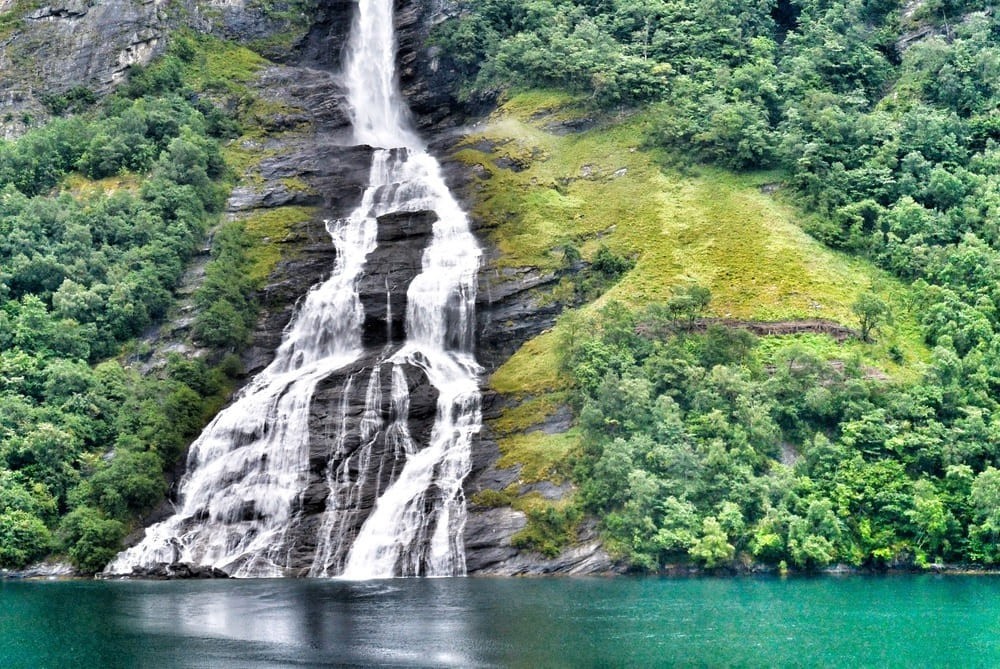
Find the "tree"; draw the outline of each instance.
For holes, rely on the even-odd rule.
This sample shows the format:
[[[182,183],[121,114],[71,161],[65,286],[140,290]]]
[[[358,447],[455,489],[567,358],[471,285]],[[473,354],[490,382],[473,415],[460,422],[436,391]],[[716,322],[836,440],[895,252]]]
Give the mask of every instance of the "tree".
[[[0,514],[0,567],[9,568],[22,568],[31,562],[44,556],[50,549],[51,535],[43,522],[35,516],[23,510],[10,510]]]
[[[710,569],[729,561],[733,558],[735,550],[733,546],[728,543],[726,534],[718,520],[710,515],[703,520],[701,535],[689,549],[690,556]]]
[[[947,550],[949,546],[947,538],[950,528],[955,522],[954,518],[937,492],[934,486],[929,480],[921,479],[914,484],[914,495],[913,508],[906,513],[917,529],[917,537],[916,550],[922,551],[926,550],[929,557],[937,557],[940,550]]]
[[[858,320],[861,340],[867,343],[873,342],[873,334],[880,331],[881,327],[892,323],[892,314],[888,305],[874,293],[868,292],[861,294],[852,305],[852,311]]]
[[[117,553],[121,547],[121,541],[127,531],[125,525],[117,520],[108,519],[95,509],[83,505],[64,517],[59,529],[60,544],[66,549],[73,564],[83,571],[93,573],[101,570]]]
[[[989,467],[974,478],[972,485],[970,499],[973,514],[977,524],[971,528],[970,533],[978,545],[980,558],[988,562],[995,562],[1000,561],[1000,470],[993,467]]]
[[[671,317],[678,320],[687,320],[690,324],[704,312],[711,300],[711,292],[709,288],[698,284],[692,284],[674,289],[672,297],[668,300],[666,308]]]

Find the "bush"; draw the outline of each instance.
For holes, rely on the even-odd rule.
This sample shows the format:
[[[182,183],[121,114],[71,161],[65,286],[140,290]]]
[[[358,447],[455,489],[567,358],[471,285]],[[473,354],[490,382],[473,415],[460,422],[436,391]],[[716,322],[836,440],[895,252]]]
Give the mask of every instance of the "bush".
[[[121,542],[127,530],[124,524],[116,520],[106,518],[100,511],[91,507],[83,506],[76,509],[63,518],[58,534],[61,547],[65,550],[74,566],[87,573],[95,573],[103,569],[115,556],[121,547]]]
[[[133,514],[146,511],[162,498],[166,489],[166,483],[162,474],[163,462],[157,454],[150,452],[133,452],[124,450],[117,453],[108,465],[93,475],[89,480],[90,498],[95,505],[114,518],[125,519]]]
[[[24,567],[28,564],[45,556],[51,548],[51,534],[41,519],[25,511],[19,510],[8,510],[0,515],[0,567],[19,569]]]

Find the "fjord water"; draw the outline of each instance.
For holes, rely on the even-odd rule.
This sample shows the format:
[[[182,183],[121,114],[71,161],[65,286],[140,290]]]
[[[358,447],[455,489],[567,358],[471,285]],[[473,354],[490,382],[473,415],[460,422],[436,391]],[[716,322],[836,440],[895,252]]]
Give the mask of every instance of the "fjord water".
[[[0,667],[156,667],[267,668],[339,666],[512,667],[1000,667],[1000,577],[857,577],[838,578],[636,579],[405,579],[350,582],[331,580],[259,580],[196,582],[0,582]]]
[[[469,471],[471,444],[481,422],[477,364],[472,353],[475,291],[480,252],[466,216],[446,186],[439,166],[407,122],[407,112],[396,85],[392,0],[360,1],[346,52],[345,79],[356,143],[374,147],[368,186],[357,209],[346,218],[326,224],[338,257],[329,279],[309,291],[289,325],[273,362],[209,425],[191,447],[176,514],[148,529],[143,542],[119,555],[106,569],[107,574],[130,574],[134,569],[179,562],[214,567],[239,577],[271,577],[303,574],[290,569],[291,540],[287,529],[296,523],[297,505],[309,484],[310,408],[318,383],[361,358],[364,311],[357,289],[367,256],[376,248],[378,219],[388,214],[432,212],[436,215],[431,241],[423,253],[422,270],[407,287],[406,342],[386,349],[362,379],[356,373],[344,379],[345,394],[365,392],[366,404],[354,452],[345,451],[347,419],[330,441],[326,510],[320,524],[310,576],[361,578],[462,575],[465,570],[463,535],[466,508],[461,484]],[[438,392],[436,419],[428,443],[416,444],[407,430],[408,391],[401,366],[420,368]],[[365,487],[374,485],[377,501],[359,530],[354,529]],[[381,415],[383,373],[392,380],[391,416]],[[376,442],[390,445],[379,457],[372,456]]]

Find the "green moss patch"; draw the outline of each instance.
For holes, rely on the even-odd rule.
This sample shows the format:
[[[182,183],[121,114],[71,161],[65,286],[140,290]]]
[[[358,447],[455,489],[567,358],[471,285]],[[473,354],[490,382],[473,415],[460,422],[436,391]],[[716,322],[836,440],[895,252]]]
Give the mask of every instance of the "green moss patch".
[[[546,500],[536,493],[518,498],[514,504],[514,508],[525,513],[527,520],[527,526],[512,537],[511,544],[516,547],[537,551],[546,557],[553,558],[576,539],[576,529],[583,516],[571,498],[557,501]]]
[[[512,434],[502,439],[500,445],[502,455],[498,465],[504,467],[521,466],[520,479],[526,483],[548,480],[561,483],[570,473],[565,464],[570,453],[580,445],[580,432],[575,428],[563,433],[551,434],[541,431]]]
[[[316,215],[316,209],[307,207],[290,206],[256,211],[242,220],[248,237],[253,243],[247,254],[251,263],[250,277],[255,286],[263,286],[277,264],[283,257],[282,243],[286,241],[293,231],[294,227],[310,220]]]
[[[29,12],[39,7],[42,3],[38,0],[15,0],[12,7],[6,11],[0,13],[0,38],[4,38],[8,36],[13,32],[23,27],[24,21],[24,16]]]
[[[490,422],[492,427],[499,434],[504,435],[526,430],[538,425],[557,413],[569,399],[567,393],[545,393],[540,396],[526,399],[518,404],[507,408],[500,417]]]
[[[564,388],[566,381],[560,375],[556,333],[548,332],[528,342],[491,377],[489,386],[498,392],[522,397],[553,391]]]
[[[265,58],[250,49],[232,42],[221,40],[212,36],[187,31],[174,39],[181,44],[174,49],[185,51],[184,60],[189,64],[185,69],[185,82],[198,91],[242,94],[246,92],[248,86],[269,63]]]
[[[577,246],[585,259],[591,259],[601,245],[635,260],[635,267],[585,311],[615,299],[635,308],[669,299],[673,288],[695,282],[712,289],[711,315],[756,320],[828,319],[854,326],[851,305],[863,291],[873,290],[895,307],[895,325],[884,336],[911,361],[927,357],[902,284],[866,262],[826,248],[801,230],[797,211],[763,190],[779,176],[772,172],[738,175],[716,169],[700,169],[696,175],[664,170],[658,155],[641,149],[649,120],[641,114],[594,121],[595,129],[562,135],[552,125],[583,114],[570,97],[544,91],[518,95],[499,109],[482,131],[467,139],[457,156],[465,162],[485,166],[479,182],[483,195],[473,213],[486,223],[501,253],[499,266],[557,268],[562,261],[565,245]],[[560,327],[526,344],[490,381],[493,388],[503,393],[534,394],[563,387],[558,372],[556,345]],[[858,347],[872,363],[892,367],[893,361],[885,355],[885,347]]]
[[[141,176],[130,173],[125,173],[97,180],[90,179],[79,173],[73,173],[66,176],[61,185],[62,189],[79,199],[86,200],[92,197],[97,197],[111,195],[119,191],[138,192],[141,185]]]

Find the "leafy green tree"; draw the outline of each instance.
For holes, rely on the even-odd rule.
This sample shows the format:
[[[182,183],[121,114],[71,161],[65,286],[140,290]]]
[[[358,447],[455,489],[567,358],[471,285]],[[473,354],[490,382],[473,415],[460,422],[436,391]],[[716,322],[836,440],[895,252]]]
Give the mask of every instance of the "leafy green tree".
[[[95,507],[102,509],[113,518],[126,519],[132,514],[146,511],[162,498],[166,490],[166,484],[162,474],[163,462],[157,454],[148,451],[140,452],[120,450],[106,466],[98,470],[87,482],[88,496]]]
[[[933,483],[926,479],[922,479],[914,483],[914,500],[912,509],[906,515],[917,528],[916,549],[930,557],[935,558],[950,549],[950,537],[956,524],[955,519],[943,500],[938,494]]]
[[[709,288],[696,284],[692,284],[675,288],[671,297],[666,304],[667,313],[673,318],[679,320],[684,320],[691,323],[703,314],[711,300],[711,292]]]
[[[884,326],[892,323],[892,314],[888,305],[874,293],[868,292],[861,294],[851,307],[853,313],[857,317],[862,341],[867,342],[873,341],[873,335],[878,332]]]
[[[970,531],[976,543],[977,556],[985,562],[1000,562],[1000,470],[993,467],[989,467],[975,477],[972,483],[970,497],[971,508],[976,522]]]
[[[0,567],[19,569],[46,555],[51,547],[51,535],[42,520],[26,511],[15,509],[0,513]]]
[[[66,515],[61,522],[58,533],[59,542],[75,566],[83,571],[92,573],[100,571],[120,550],[121,541],[126,531],[125,525],[119,521],[106,518],[101,512],[91,507],[81,506]]]
[[[727,542],[727,535],[716,518],[710,516],[703,519],[701,534],[688,551],[691,557],[711,569],[732,560],[735,550],[733,546]]]

